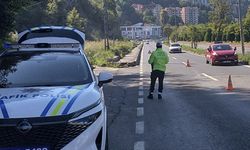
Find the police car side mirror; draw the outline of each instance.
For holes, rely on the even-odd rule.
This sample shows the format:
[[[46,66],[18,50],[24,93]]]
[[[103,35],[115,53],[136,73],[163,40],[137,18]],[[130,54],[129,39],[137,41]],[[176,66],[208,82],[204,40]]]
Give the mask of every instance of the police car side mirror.
[[[103,86],[103,84],[112,82],[113,78],[113,74],[108,72],[101,72],[98,77],[99,83],[98,81],[98,86],[101,87]]]

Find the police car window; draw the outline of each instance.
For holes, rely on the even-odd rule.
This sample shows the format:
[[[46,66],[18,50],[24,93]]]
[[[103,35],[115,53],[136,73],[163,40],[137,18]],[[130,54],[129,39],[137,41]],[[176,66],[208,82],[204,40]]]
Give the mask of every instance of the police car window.
[[[93,81],[86,61],[81,55],[58,53],[42,53],[38,54],[31,53],[19,54],[21,53],[13,55],[0,57],[0,85],[3,89],[5,87],[40,86],[60,86],[75,85],[79,85],[89,83]]]
[[[213,50],[232,50],[232,47],[229,45],[214,45],[213,48]]]

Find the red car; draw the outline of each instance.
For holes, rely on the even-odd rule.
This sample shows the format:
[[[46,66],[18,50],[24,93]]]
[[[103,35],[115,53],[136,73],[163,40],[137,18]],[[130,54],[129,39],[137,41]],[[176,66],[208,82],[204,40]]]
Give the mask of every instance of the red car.
[[[220,44],[212,44],[206,51],[205,55],[207,64],[211,63],[211,65],[219,64],[224,63],[228,63],[236,65],[238,64],[238,55],[236,53],[236,46],[234,49],[228,44],[218,43]]]

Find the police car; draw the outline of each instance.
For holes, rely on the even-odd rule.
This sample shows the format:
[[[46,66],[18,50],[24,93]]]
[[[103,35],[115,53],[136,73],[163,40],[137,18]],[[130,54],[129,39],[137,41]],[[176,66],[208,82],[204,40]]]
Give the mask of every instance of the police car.
[[[101,72],[98,77],[95,76],[84,52],[85,34],[76,29],[65,27],[51,26],[53,27],[39,27],[24,31],[19,34],[19,39],[17,44],[5,44],[6,50],[0,56],[0,78],[1,76],[0,87],[0,150],[57,150],[61,149],[66,150],[103,150],[107,149],[106,139],[107,133],[107,112],[104,99],[103,90],[103,84],[113,81],[113,74],[106,72]]]

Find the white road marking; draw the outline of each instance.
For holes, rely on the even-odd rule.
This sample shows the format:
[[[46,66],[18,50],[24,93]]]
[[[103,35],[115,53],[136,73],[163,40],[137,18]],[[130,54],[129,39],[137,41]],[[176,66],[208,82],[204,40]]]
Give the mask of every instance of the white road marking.
[[[250,66],[248,65],[242,65],[245,67],[250,68]]]
[[[178,59],[175,57],[171,57],[176,60]]]
[[[226,92],[215,93],[213,94],[222,95],[229,95],[238,94],[235,92],[228,91]]]
[[[138,121],[140,122],[136,122],[136,134],[143,134],[144,132],[144,121]]]
[[[186,67],[187,65],[187,63],[183,62],[182,62]]]
[[[139,141],[135,143],[134,146],[134,150],[145,150],[145,142],[143,141]]]
[[[143,82],[143,61],[144,47],[143,47],[141,55],[140,66],[140,76],[139,89],[139,93],[138,91],[139,96],[143,96],[144,95]],[[144,134],[144,121],[138,121],[140,122],[136,122],[136,134]],[[143,141],[138,141],[136,142],[135,142],[134,146],[134,150],[145,150],[145,142]],[[137,110],[137,117],[141,117],[144,116],[144,107],[138,107]],[[144,99],[142,98],[138,98],[138,104],[142,105],[144,103]]]
[[[137,117],[141,117],[144,116],[144,108],[142,107],[138,107],[137,110]]]
[[[143,96],[144,95],[144,91],[142,90],[143,91],[139,91],[138,95],[139,93],[139,96]]]
[[[144,103],[144,99],[142,98],[138,98],[138,104],[143,104]]]
[[[215,81],[217,81],[219,80],[215,78],[204,73],[201,74],[206,77]]]

